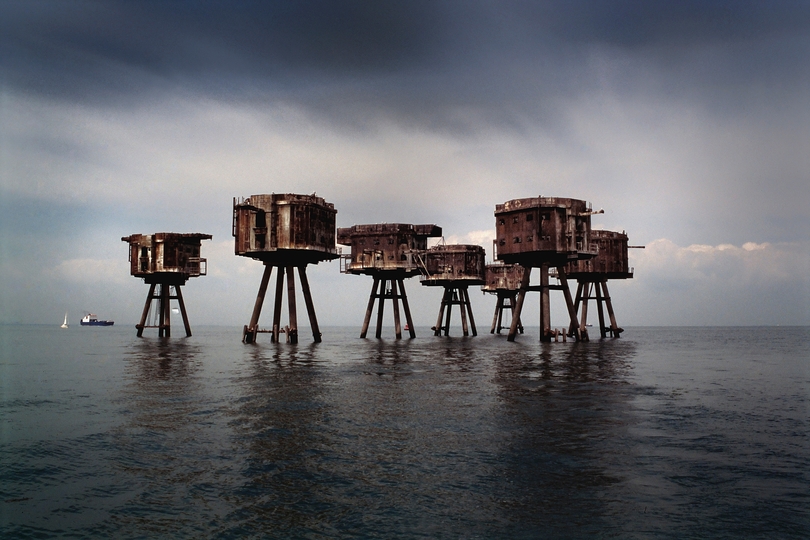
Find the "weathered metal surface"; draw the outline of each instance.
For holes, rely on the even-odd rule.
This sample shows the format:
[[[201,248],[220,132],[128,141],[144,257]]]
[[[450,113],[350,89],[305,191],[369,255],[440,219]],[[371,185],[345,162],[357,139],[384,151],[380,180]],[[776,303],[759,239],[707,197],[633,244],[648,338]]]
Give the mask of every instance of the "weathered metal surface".
[[[232,233],[235,239],[235,254],[252,258],[276,265],[289,265],[298,266],[336,259],[338,255],[335,243],[336,212],[334,205],[315,195],[287,194],[259,194],[240,200],[234,199]]]
[[[458,244],[459,245],[438,245],[424,252],[419,259],[422,269],[421,284],[427,286],[443,286],[444,292],[436,324],[433,328],[435,336],[440,336],[443,330],[445,336],[449,335],[452,306],[459,305],[463,335],[467,337],[470,333],[468,323],[469,318],[473,336],[477,335],[473,314],[468,292],[468,285],[483,285],[485,281],[485,250],[482,246]]]
[[[628,238],[625,232],[620,232],[604,230],[591,230],[591,244],[598,246],[598,254],[593,258],[569,262],[565,267],[567,276],[578,281],[602,281],[606,279],[629,279],[633,277],[633,270],[629,267],[628,250]]]
[[[122,241],[129,243],[130,274],[142,278],[148,283],[183,284],[189,278],[207,274],[207,260],[200,257],[201,241],[211,239],[213,235],[198,233],[182,233],[164,232],[152,234],[136,234],[121,238]]]
[[[608,279],[629,279],[633,277],[633,270],[629,265],[628,248],[641,248],[645,246],[628,246],[628,238],[625,232],[594,230],[591,233],[592,243],[599,245],[599,253],[594,259],[574,261],[566,265],[565,269],[569,278],[577,280],[578,285],[574,309],[578,312],[581,304],[579,328],[581,333],[587,333],[588,304],[591,299],[596,301],[600,333],[601,337],[619,337],[623,330],[617,323],[607,284]],[[603,308],[607,309],[610,325],[606,326]],[[573,321],[570,330],[574,328]]]
[[[191,336],[191,331],[181,290],[181,286],[191,277],[198,277],[207,273],[207,260],[200,257],[201,241],[211,239],[212,235],[200,233],[180,233],[165,232],[146,235],[137,234],[122,238],[129,246],[130,274],[142,278],[150,286],[140,321],[136,326],[138,337],[142,337],[144,328],[158,328],[158,337],[171,337],[171,317],[170,300],[177,300],[187,336]],[[153,301],[157,301],[158,324],[147,325],[147,320]],[[171,287],[174,287],[175,295],[171,295]]]
[[[586,202],[578,199],[550,197],[538,197],[511,200],[495,206],[497,259],[510,263],[519,263],[526,267],[538,267],[545,263],[557,265],[573,260],[594,257],[598,249],[590,244],[591,215],[595,213]]]
[[[469,336],[471,327],[472,335],[477,337],[477,331],[468,292],[468,287],[462,282],[452,282],[444,287],[444,292],[437,320],[436,325],[432,328],[435,336],[440,336],[443,332],[445,336],[449,336],[452,306],[457,305],[459,307],[462,324],[462,328],[463,336]],[[468,326],[468,317],[470,325]]]
[[[432,237],[441,237],[442,228],[431,224],[418,225],[393,223],[356,225],[337,229],[337,243],[351,247],[351,254],[342,256],[341,271],[345,273],[374,275],[383,272],[392,272],[405,277],[419,275],[421,266],[420,257],[427,249],[427,238]]]
[[[360,337],[365,339],[369,327],[375,300],[379,300],[375,338],[381,338],[383,314],[384,310],[384,300],[388,299],[392,301],[394,313],[395,333],[396,339],[402,339],[402,331],[399,316],[399,304],[401,300],[406,317],[406,327],[412,340],[416,336],[403,279],[400,277],[396,277],[389,272],[380,272],[379,275],[375,274]]]
[[[257,296],[250,322],[243,329],[243,342],[254,343],[258,333],[272,333],[272,342],[277,342],[281,333],[285,333],[289,343],[298,343],[297,312],[294,267],[298,271],[314,341],[321,342],[321,336],[306,274],[306,265],[335,259],[339,257],[335,242],[336,216],[334,205],[315,195],[289,194],[253,194],[244,200],[234,199],[232,233],[235,239],[235,254],[263,261],[266,266]],[[273,324],[271,330],[262,330],[259,326],[259,320],[271,273],[275,266],[277,272],[274,303]],[[284,290],[285,275],[287,284],[286,290],[289,313],[289,324],[282,329],[281,325],[282,297]]]
[[[244,326],[242,340],[246,343],[254,343],[259,333],[272,333],[271,342],[278,342],[281,333],[286,334],[287,342],[293,344],[298,343],[298,333],[296,291],[293,266],[278,266],[270,263],[266,263],[249,324]],[[306,272],[306,265],[304,264],[297,267],[314,342],[319,343],[322,339]],[[277,271],[274,302],[273,323],[271,329],[262,329],[259,325],[259,320],[273,269]],[[289,318],[288,326],[282,327],[281,320],[285,278]]]
[[[517,291],[520,287],[524,269],[521,265],[515,264],[494,263],[485,266],[485,283],[481,288],[483,292],[493,293],[500,291]]]
[[[426,251],[421,259],[423,266],[423,273],[421,279],[421,284],[426,286],[473,285],[483,285],[485,281],[485,249],[478,245],[459,245],[438,245]]]
[[[512,199],[495,208],[497,259],[510,263],[519,263],[524,269],[507,341],[513,341],[517,333],[526,293],[530,290],[539,290],[541,294],[540,307],[541,341],[550,341],[556,334],[551,327],[549,290],[561,290],[564,295],[569,316],[571,334],[579,340],[584,338],[576,321],[576,313],[573,300],[567,282],[564,265],[572,261],[592,258],[598,254],[598,246],[591,243],[591,215],[602,211],[594,212],[588,203],[580,199],[549,197]],[[540,268],[540,287],[529,287],[532,268]],[[560,285],[551,285],[549,281],[549,267],[556,267],[560,281]]]
[[[385,299],[391,299],[393,306],[396,338],[401,339],[401,330],[399,318],[399,302],[402,301],[407,321],[407,328],[412,339],[416,336],[411,316],[404,284],[404,278],[419,275],[423,270],[428,237],[441,237],[442,229],[434,224],[419,224],[383,223],[358,225],[337,229],[337,243],[351,247],[351,253],[341,256],[341,272],[359,275],[364,274],[373,276],[374,280],[361,332],[361,338],[365,338],[369,327],[375,300],[378,299],[376,337],[380,339]]]

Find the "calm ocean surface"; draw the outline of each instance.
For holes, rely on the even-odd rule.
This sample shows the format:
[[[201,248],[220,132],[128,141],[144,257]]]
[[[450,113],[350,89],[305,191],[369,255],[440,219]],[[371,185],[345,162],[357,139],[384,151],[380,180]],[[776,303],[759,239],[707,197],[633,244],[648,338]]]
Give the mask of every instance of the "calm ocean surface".
[[[416,340],[359,340],[359,328],[326,328],[320,345],[302,330],[301,345],[271,344],[264,333],[256,346],[241,344],[241,328],[195,327],[193,338],[136,338],[134,327],[92,328],[47,326],[0,326],[0,537],[234,538],[239,537],[517,538],[602,537],[635,538],[810,538],[810,328],[629,328],[621,339],[541,344],[534,328],[512,343],[486,332],[474,338],[437,338],[421,327]]]

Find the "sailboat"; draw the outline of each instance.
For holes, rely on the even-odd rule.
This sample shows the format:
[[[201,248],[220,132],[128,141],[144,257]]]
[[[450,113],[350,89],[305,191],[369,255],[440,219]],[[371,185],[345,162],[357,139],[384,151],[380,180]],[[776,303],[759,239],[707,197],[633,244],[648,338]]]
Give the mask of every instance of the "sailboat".
[[[66,312],[63,324],[62,323],[61,328],[68,328],[67,312]]]

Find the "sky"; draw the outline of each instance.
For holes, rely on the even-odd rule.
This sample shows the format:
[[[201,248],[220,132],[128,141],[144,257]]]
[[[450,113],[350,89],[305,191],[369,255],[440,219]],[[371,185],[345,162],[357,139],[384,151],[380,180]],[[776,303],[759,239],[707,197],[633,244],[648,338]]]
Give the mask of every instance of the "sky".
[[[443,228],[445,243],[481,243],[491,257],[495,205],[516,198],[546,196],[582,198],[605,212],[593,217],[593,229],[626,230],[632,244],[647,247],[630,251],[634,279],[609,283],[619,325],[810,325],[810,3],[805,1],[388,1],[219,2],[6,0],[0,4],[0,323],[60,324],[66,311],[74,324],[87,311],[128,326],[137,322],[149,287],[130,275],[123,236],[167,231],[212,233],[202,248],[210,273],[190,281],[183,290],[192,325],[248,323],[263,267],[260,262],[233,256],[232,198],[264,193],[316,193],[336,206],[338,227],[377,222],[434,223]],[[337,261],[308,268],[320,324],[361,326],[372,278],[340,274]],[[419,285],[417,277],[406,282],[416,325],[432,325],[443,292]],[[496,298],[471,292],[479,330],[488,330]],[[555,297],[551,323],[565,326],[565,306]],[[537,324],[539,310],[532,299],[523,312],[526,324]]]

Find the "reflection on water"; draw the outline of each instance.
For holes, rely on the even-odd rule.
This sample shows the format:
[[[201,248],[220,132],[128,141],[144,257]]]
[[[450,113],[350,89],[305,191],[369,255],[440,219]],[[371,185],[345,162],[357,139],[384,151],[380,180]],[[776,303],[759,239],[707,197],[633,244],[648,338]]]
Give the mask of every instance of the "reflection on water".
[[[510,435],[498,460],[504,466],[508,490],[502,491],[501,504],[518,533],[528,534],[535,527],[552,536],[566,535],[575,530],[580,534],[607,535],[624,531],[623,512],[636,512],[635,508],[615,508],[615,497],[608,495],[614,486],[626,481],[615,456],[626,452],[627,427],[635,422],[627,377],[634,350],[633,343],[613,341],[594,341],[564,346],[542,343],[538,353],[517,355],[510,351],[496,357],[496,376],[502,408],[499,422]]]
[[[240,392],[231,410],[234,453],[246,456],[238,472],[241,477],[240,484],[230,495],[230,501],[236,509],[228,518],[227,535],[257,534],[261,531],[270,531],[282,535],[291,530],[306,530],[323,521],[324,505],[321,501],[321,485],[328,483],[329,473],[319,466],[320,458],[327,447],[324,435],[319,427],[327,414],[327,407],[321,397],[319,368],[314,344],[291,346],[250,347],[248,367],[234,381]]]
[[[195,488],[208,473],[202,459],[204,452],[197,437],[200,432],[199,422],[205,419],[199,413],[205,401],[200,394],[200,382],[195,374],[201,368],[197,358],[199,346],[186,339],[145,338],[134,341],[124,354],[124,384],[116,401],[123,421],[113,432],[112,444],[116,450],[114,465],[120,480],[119,489],[128,494],[116,512],[117,527],[137,527],[147,533],[157,534],[168,527],[172,528],[189,521],[181,508],[192,501]],[[163,508],[162,515],[154,516],[157,508]]]
[[[750,536],[807,537],[810,500],[806,488],[810,459],[807,442],[808,377],[801,335],[789,334],[773,350],[754,340],[719,338],[709,331],[629,330],[623,338],[577,343],[539,343],[529,328],[518,343],[507,343],[504,335],[407,340],[360,340],[352,328],[319,344],[241,344],[239,328],[199,330],[193,339],[138,339],[126,332],[57,334],[39,344],[30,339],[6,339],[2,369],[16,373],[18,384],[0,398],[3,441],[0,451],[0,536],[5,537],[288,537],[663,537]]]

